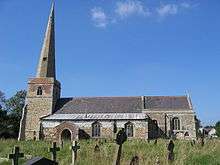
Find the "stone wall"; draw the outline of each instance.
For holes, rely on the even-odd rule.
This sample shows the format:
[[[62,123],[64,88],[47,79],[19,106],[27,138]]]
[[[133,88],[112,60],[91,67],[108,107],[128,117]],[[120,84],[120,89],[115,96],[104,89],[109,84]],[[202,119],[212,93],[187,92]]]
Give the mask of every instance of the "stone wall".
[[[59,126],[63,124],[63,122],[51,121],[42,121],[43,131],[43,135],[46,140],[57,139],[58,139],[62,131],[62,128],[60,131],[56,131]],[[137,121],[129,121],[135,125],[134,126],[133,130],[134,136],[131,138],[146,139],[147,139],[148,135],[148,126],[147,121],[143,120],[144,121],[140,121],[136,120]],[[111,139],[115,138],[115,135],[113,131],[114,127],[114,121],[99,121],[101,125],[101,128],[100,137],[98,138],[102,138]],[[92,123],[95,121],[69,121],[69,123],[71,123],[76,126],[85,133],[91,138],[93,138],[92,135]],[[125,127],[125,125],[128,121],[117,121],[117,130],[121,130],[120,129]]]
[[[40,122],[40,118],[52,114],[52,112],[56,103],[56,101],[59,97],[60,93],[60,85],[58,81],[54,80],[54,78],[35,78],[30,80],[28,83],[28,88],[26,100],[26,110],[25,117],[24,117],[26,121],[22,123],[26,126],[22,126],[21,128],[25,128],[25,131],[20,130],[22,131],[20,132],[24,132],[25,135],[23,136],[25,140],[32,139],[39,139],[40,131],[40,127],[41,123]],[[37,95],[37,90],[39,86],[41,86],[43,91],[42,95]]]
[[[192,110],[183,110],[179,109],[179,110],[172,111],[174,110],[164,110],[166,111],[160,110],[144,110],[143,112],[147,114],[150,118],[152,120],[157,120],[158,126],[160,131],[159,136],[162,136],[162,134],[170,138],[172,130],[171,126],[171,122],[174,117],[177,117],[180,121],[180,130],[176,131],[174,131],[174,134],[179,133],[178,137],[176,138],[183,138],[196,139],[195,114]],[[184,137],[184,135],[187,131],[189,135],[188,137]],[[149,130],[149,134],[151,130]]]

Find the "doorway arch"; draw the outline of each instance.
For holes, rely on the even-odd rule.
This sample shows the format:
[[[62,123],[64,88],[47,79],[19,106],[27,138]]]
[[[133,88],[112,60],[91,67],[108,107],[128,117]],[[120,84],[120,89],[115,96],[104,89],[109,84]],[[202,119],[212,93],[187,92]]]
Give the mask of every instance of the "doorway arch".
[[[72,137],[70,130],[68,129],[64,129],[61,133],[61,140],[64,141],[71,141],[71,135]]]

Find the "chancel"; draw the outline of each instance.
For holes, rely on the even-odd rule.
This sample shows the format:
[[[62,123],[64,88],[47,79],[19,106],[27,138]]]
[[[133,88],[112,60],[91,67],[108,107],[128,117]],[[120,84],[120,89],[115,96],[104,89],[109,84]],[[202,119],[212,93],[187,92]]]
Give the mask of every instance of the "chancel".
[[[43,45],[39,60],[36,77],[30,78],[28,82],[28,87],[26,99],[26,104],[22,116],[19,137],[20,140],[40,139],[60,142],[67,139],[74,140],[86,137],[93,138],[115,138],[115,134],[123,128],[125,129],[128,140],[131,139],[156,139],[160,137],[170,137],[194,139],[196,138],[196,118],[190,97],[188,95],[180,96],[153,96],[97,97],[80,97],[62,98],[60,97],[61,89],[61,83],[56,79],[55,54],[55,17],[54,6],[53,4],[50,14]]]

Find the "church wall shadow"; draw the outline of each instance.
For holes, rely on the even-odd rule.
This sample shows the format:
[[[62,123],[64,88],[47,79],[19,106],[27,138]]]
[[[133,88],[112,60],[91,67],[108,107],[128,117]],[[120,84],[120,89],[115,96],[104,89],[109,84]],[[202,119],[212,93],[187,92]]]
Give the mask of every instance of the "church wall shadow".
[[[148,123],[148,139],[152,139],[163,138],[168,138],[168,136],[166,134],[166,129],[165,131],[161,129],[158,125],[157,120],[153,120],[149,118]]]
[[[86,140],[91,138],[89,134],[82,129],[79,129],[79,133],[78,136],[80,140],[82,139],[86,139]]]

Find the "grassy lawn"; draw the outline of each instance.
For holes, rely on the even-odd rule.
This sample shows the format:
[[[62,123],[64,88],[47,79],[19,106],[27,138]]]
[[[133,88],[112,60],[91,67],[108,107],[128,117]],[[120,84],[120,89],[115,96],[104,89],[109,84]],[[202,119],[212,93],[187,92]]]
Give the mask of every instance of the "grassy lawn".
[[[220,140],[207,140],[204,147],[202,147],[198,144],[192,147],[189,141],[178,141],[174,141],[175,146],[174,150],[175,156],[175,161],[171,164],[180,165],[220,165]],[[140,165],[151,165],[155,164],[158,156],[161,165],[165,165],[168,164],[167,160],[167,151],[166,147],[169,141],[165,140],[158,140],[157,145],[154,145],[153,141],[149,143],[145,141],[131,140],[133,141],[128,141],[123,145],[122,154],[121,165],[128,165],[132,157],[136,155],[140,158]],[[103,140],[101,143],[94,140],[87,141],[80,141],[79,143],[81,148],[78,153],[78,158],[77,165],[112,165],[116,158],[118,146],[113,142],[107,141],[106,144]],[[15,145],[20,146],[21,151],[25,154],[26,159],[31,157],[38,156],[42,156],[50,158],[50,154],[47,149],[52,145],[48,142],[38,141],[26,141],[18,142],[14,140],[0,140],[0,158],[7,158],[7,156],[12,150]],[[66,142],[63,149],[58,152],[58,161],[60,165],[69,165],[71,162],[71,156],[70,143]],[[95,145],[99,143],[100,148],[101,152],[95,154],[94,149]],[[4,161],[0,159],[0,165],[7,165],[11,164],[11,161]],[[24,163],[25,159],[21,159],[20,164]]]

